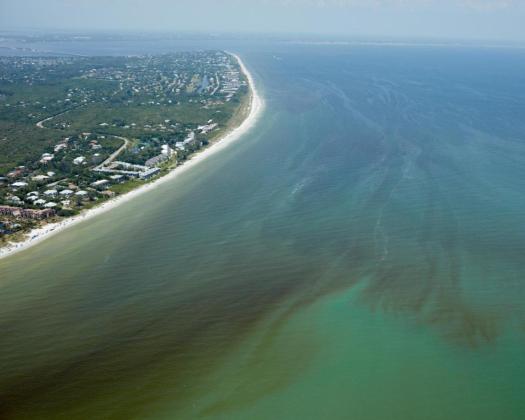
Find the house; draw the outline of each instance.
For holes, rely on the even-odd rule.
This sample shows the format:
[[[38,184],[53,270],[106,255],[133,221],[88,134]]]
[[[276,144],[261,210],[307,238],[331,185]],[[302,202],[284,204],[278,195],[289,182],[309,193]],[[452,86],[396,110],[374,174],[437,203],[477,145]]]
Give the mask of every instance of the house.
[[[73,194],[75,192],[69,189],[65,189],[61,191],[60,191],[59,195],[65,197],[67,197]]]
[[[23,174],[25,170],[25,167],[23,166],[19,166],[21,167],[18,167],[14,170],[8,173],[7,176],[9,178],[16,178]]]
[[[38,206],[42,206],[46,204],[46,201],[42,199],[38,199],[34,201],[33,204],[34,205]]]
[[[101,180],[99,180],[92,183],[90,185],[96,188],[101,188],[105,187],[109,184],[109,180],[103,179]]]
[[[40,163],[46,164],[47,163],[54,159],[54,155],[49,153],[44,153],[41,158],[40,161]]]
[[[97,150],[102,149],[102,145],[98,144],[99,143],[95,140],[94,140],[90,142],[90,146],[92,150]]]
[[[78,165],[83,164],[85,162],[86,158],[84,156],[80,156],[78,157],[73,160],[73,164]]]
[[[24,188],[24,187],[28,186],[28,183],[23,181],[19,181],[11,184],[11,188],[16,189],[20,188]]]
[[[44,191],[43,195],[44,195],[48,197],[53,197],[57,195],[58,193],[56,189],[50,189],[45,191]]]
[[[17,196],[9,196],[8,198],[7,196],[7,201],[17,205],[21,203],[23,201]]]
[[[54,152],[56,153],[63,149],[67,148],[67,144],[65,143],[61,143],[57,144],[54,148]]]

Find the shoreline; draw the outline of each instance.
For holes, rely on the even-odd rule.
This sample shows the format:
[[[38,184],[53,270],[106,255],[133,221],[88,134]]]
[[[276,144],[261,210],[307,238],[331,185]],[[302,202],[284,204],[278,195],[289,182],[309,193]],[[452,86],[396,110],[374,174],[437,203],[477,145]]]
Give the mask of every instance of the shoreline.
[[[247,116],[240,125],[225,133],[202,151],[197,152],[188,160],[165,175],[153,181],[105,202],[100,205],[84,211],[77,215],[54,223],[50,223],[38,228],[34,229],[27,233],[27,239],[20,242],[11,242],[0,248],[0,259],[7,257],[36,245],[70,227],[109,211],[114,208],[142,194],[155,188],[161,184],[174,179],[182,173],[189,170],[207,158],[227,147],[237,140],[254,126],[264,107],[262,99],[258,94],[253,77],[244,64],[242,60],[238,55],[227,52],[237,60],[242,71],[247,78],[250,90],[250,98],[249,111]]]

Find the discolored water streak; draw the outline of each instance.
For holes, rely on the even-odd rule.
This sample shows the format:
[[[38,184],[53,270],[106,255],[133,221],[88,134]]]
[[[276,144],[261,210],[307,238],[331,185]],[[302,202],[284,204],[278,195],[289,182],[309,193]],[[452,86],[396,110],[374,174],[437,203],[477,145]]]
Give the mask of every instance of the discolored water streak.
[[[525,55],[519,50],[392,48],[293,47],[266,44],[243,56],[255,73],[266,101],[266,113],[253,132],[234,146],[181,177],[107,214],[66,231],[37,247],[0,262],[0,418],[371,418],[523,418],[524,362],[525,197],[523,190],[525,147]]]

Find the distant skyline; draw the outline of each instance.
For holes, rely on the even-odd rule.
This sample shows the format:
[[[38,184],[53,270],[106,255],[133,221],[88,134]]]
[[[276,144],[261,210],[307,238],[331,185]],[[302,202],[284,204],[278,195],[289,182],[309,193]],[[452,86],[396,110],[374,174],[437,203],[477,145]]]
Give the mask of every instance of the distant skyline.
[[[525,41],[525,1],[510,0],[291,0],[134,0],[0,0],[0,28],[12,30],[27,30],[31,29],[96,31],[100,30],[125,31],[174,31],[282,33],[307,33],[329,35],[371,37],[417,37],[451,39],[475,39]]]

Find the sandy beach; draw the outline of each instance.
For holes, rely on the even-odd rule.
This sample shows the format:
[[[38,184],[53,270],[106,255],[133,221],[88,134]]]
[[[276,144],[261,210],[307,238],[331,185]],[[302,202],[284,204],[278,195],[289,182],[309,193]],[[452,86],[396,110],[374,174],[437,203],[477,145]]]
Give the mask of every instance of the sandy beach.
[[[172,180],[184,172],[189,170],[198,164],[219,151],[227,147],[237,140],[252,128],[260,115],[264,105],[262,99],[259,95],[252,76],[244,64],[240,57],[235,54],[229,53],[237,59],[242,70],[248,80],[251,91],[251,97],[249,114],[241,124],[236,128],[224,134],[224,136],[205,149],[193,155],[190,159],[167,174],[150,183],[146,184],[123,195],[114,198],[94,208],[83,211],[79,215],[54,223],[50,223],[40,228],[34,229],[27,234],[27,239],[23,241],[10,243],[0,249],[0,258],[4,258],[31,247],[72,226],[97,216],[110,210],[144,193],[157,187],[161,184]]]

